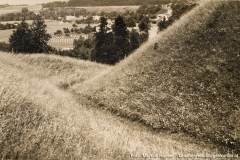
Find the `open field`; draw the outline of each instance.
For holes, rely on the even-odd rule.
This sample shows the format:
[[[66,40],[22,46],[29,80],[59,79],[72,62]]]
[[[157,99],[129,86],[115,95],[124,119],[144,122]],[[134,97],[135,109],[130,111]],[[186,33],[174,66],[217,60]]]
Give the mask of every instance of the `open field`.
[[[2,114],[1,118],[3,129],[0,134],[1,142],[1,150],[0,157],[4,159],[11,159],[16,156],[20,159],[30,159],[38,157],[46,159],[52,158],[63,159],[130,159],[130,154],[140,154],[144,153],[172,155],[175,157],[182,153],[194,154],[198,153],[205,154],[205,153],[212,154],[220,153],[215,145],[197,143],[190,137],[183,136],[182,134],[171,134],[154,132],[136,122],[132,122],[112,115],[108,112],[91,107],[85,102],[77,101],[78,98],[73,95],[65,89],[75,83],[83,83],[88,80],[97,75],[112,69],[114,67],[94,63],[81,61],[69,58],[50,55],[17,55],[5,53],[0,53],[0,80],[1,84],[0,91],[0,98],[1,102],[0,111]],[[21,145],[21,150],[17,147]]]
[[[21,12],[21,10],[23,7],[27,7],[28,9],[29,10],[34,12],[38,12],[42,9],[42,5],[31,5],[27,6],[13,6],[2,8],[0,8],[0,15],[2,15],[8,13],[12,13]]]
[[[13,29],[9,29],[11,30],[0,30],[0,42],[9,42],[10,35],[12,35],[13,31]]]
[[[140,7],[138,6],[93,6],[89,7],[69,7],[72,8],[82,8],[86,9],[87,12],[94,12],[98,13],[103,12],[107,13],[113,11],[119,12],[130,11],[135,11]],[[66,8],[68,8],[67,6]]]
[[[53,35],[54,32],[56,32],[56,30],[63,30],[63,28],[69,28],[69,29],[73,28],[72,26],[74,22],[62,22],[54,20],[50,20],[46,19],[48,20],[44,20],[47,26],[47,32]],[[88,25],[86,24],[77,24],[78,27],[76,28],[83,28]],[[3,23],[12,23],[10,24],[17,22],[17,23],[21,23],[21,21],[8,21],[6,22],[0,22]],[[29,24],[32,24],[32,20],[27,20],[25,21]],[[90,24],[92,27],[97,25],[99,24]],[[2,37],[1,35],[0,39]]]
[[[69,28],[69,29],[73,28],[72,26],[73,22],[71,23],[68,22],[62,23],[60,21],[50,20],[45,20],[46,25],[47,23],[47,28],[46,28],[48,33],[49,33],[53,36],[54,36],[54,32],[58,31],[56,30],[62,30],[63,32],[63,28]],[[12,28],[11,30],[0,30],[0,42],[8,42],[10,36],[13,32]],[[58,43],[60,44],[56,44],[50,45],[57,48],[71,48],[73,47],[73,43],[69,44],[65,44],[61,43],[62,44]],[[85,28],[86,25],[87,27],[87,24],[79,24],[77,25],[78,27],[76,28]],[[16,22],[21,23],[21,21],[10,21],[6,23],[12,23]],[[32,23],[32,20],[27,20],[26,22],[30,24]],[[96,24],[91,24],[92,27],[98,25]]]

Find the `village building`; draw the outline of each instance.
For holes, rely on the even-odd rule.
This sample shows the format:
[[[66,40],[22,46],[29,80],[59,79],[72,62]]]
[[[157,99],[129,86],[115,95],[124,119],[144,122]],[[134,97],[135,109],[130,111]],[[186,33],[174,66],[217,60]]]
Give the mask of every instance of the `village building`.
[[[66,16],[66,21],[75,21],[77,18],[74,16]]]

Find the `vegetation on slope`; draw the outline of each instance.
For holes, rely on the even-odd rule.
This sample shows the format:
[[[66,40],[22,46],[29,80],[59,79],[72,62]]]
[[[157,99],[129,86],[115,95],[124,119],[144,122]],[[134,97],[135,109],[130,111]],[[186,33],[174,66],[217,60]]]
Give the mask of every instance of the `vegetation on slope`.
[[[166,129],[172,132],[184,132],[203,139],[216,142],[232,148],[234,153],[239,153],[240,143],[240,121],[239,117],[240,111],[239,104],[240,80],[240,52],[239,48],[240,36],[239,28],[240,22],[239,16],[240,12],[240,3],[237,1],[223,1],[219,2],[206,2],[181,18],[164,32],[163,31],[155,41],[159,43],[159,48],[155,51],[152,45],[154,41],[148,43],[141,47],[133,54],[123,62],[119,63],[115,68],[101,76],[96,77],[87,82],[73,87],[73,91],[79,94],[79,97],[85,97],[85,100],[91,101],[93,105],[105,108],[119,115],[135,120],[139,121],[156,129]]]
[[[12,68],[17,68],[27,73],[32,77],[40,78],[42,79],[46,79],[55,85],[61,88],[65,89],[72,85],[76,83],[81,83],[93,77],[104,70],[112,67],[104,65],[98,63],[94,63],[89,61],[77,60],[72,58],[66,57],[59,57],[55,55],[37,54],[33,55],[27,54],[17,54],[17,55],[1,53],[0,55],[1,63],[9,65]]]
[[[83,105],[83,101],[79,103],[75,100],[74,96],[65,90],[59,89],[51,80],[51,73],[53,68],[48,64],[50,63],[54,66],[63,66],[61,74],[56,74],[56,78],[61,79],[66,73],[66,69],[73,70],[84,70],[84,66],[88,65],[90,69],[89,72],[93,72],[91,69],[92,65],[96,67],[95,72],[103,65],[69,59],[55,56],[43,55],[17,55],[6,53],[1,53],[0,63],[0,121],[2,126],[0,132],[0,158],[3,159],[130,159],[130,153],[158,153],[167,154],[188,153],[192,154],[199,153],[205,153],[214,154],[220,152],[215,149],[211,149],[212,145],[206,144],[204,146],[195,144],[195,140],[181,135],[167,135],[164,133],[153,133],[147,128],[138,124],[113,116],[110,113]],[[67,62],[70,63],[76,62],[75,68],[68,67]],[[82,69],[80,66],[82,62]],[[76,73],[70,72],[74,75]]]

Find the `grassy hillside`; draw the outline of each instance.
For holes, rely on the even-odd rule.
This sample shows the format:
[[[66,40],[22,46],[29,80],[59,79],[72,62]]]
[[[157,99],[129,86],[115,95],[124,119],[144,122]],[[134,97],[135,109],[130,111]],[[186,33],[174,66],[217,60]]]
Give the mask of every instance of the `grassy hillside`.
[[[83,83],[73,86],[72,90],[79,95],[80,101],[90,101],[92,105],[107,109],[117,114],[143,123],[156,129],[161,129],[168,130],[172,132],[183,132],[199,138],[223,144],[223,146],[231,147],[235,153],[239,153],[240,143],[240,110],[239,106],[240,80],[240,52],[239,48],[240,40],[240,20],[239,16],[240,12],[240,2],[234,1],[207,1],[183,17],[162,33],[154,40],[145,44],[125,60],[110,70]],[[159,46],[157,50],[153,50],[153,45],[156,41]]]
[[[55,81],[61,80],[64,81],[63,77],[80,73],[82,78],[88,79],[98,74],[98,72],[102,73],[102,69],[107,70],[113,68],[90,62],[78,61],[70,58],[47,55],[18,55],[0,52],[0,120],[1,124],[0,137],[0,159],[110,159],[131,159],[130,154],[138,154],[147,153],[160,154],[174,154],[174,158],[178,153],[199,154],[207,153],[212,154],[221,153],[214,145],[208,144],[196,144],[195,140],[189,137],[179,134],[154,133],[144,126],[138,124],[112,115],[105,111],[94,108],[81,101],[76,101],[76,97],[60,86]],[[85,74],[88,70],[89,74]],[[84,83],[85,81],[79,83]]]
[[[42,79],[46,79],[55,85],[61,88],[66,88],[76,83],[81,83],[93,77],[104,70],[112,67],[105,65],[103,65],[86,61],[73,59],[66,57],[61,57],[54,55],[41,54],[33,55],[35,54],[30,55],[18,54],[19,55],[0,53],[1,63],[11,66],[11,68],[17,68],[23,71],[28,73],[32,77],[37,77]]]

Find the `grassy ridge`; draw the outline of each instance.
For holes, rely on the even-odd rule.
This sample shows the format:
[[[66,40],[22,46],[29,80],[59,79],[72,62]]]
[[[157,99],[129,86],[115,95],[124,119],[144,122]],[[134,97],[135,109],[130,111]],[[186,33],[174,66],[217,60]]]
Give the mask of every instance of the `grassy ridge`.
[[[240,118],[239,99],[240,85],[239,81],[240,77],[240,52],[239,48],[240,36],[239,28],[240,22],[239,16],[240,12],[240,3],[236,1],[229,2],[225,1],[218,2],[210,1],[204,3],[183,17],[164,32],[160,34],[156,39],[144,45],[128,58],[111,70],[103,75],[95,78],[82,84],[76,85],[72,88],[74,92],[87,99],[91,101],[93,105],[105,108],[119,115],[140,121],[156,129],[166,129],[172,132],[185,132],[194,136],[219,143],[232,148],[234,152],[239,153],[240,143]],[[153,43],[158,41],[159,47],[157,50],[153,50]]]
[[[81,83],[87,80],[101,72],[109,67],[110,69],[110,66],[79,60],[74,59],[66,57],[61,57],[54,55],[39,54],[35,55],[26,55],[22,54],[14,55],[10,54],[0,53],[1,62],[7,64],[13,68],[17,68],[22,70],[28,73],[32,77],[37,77],[43,79],[48,79],[52,83],[62,88],[67,88],[72,85],[76,83]]]
[[[207,153],[212,154],[219,153],[215,146],[207,144],[196,145],[194,139],[177,134],[169,135],[165,133],[153,133],[147,128],[136,123],[124,120],[113,116],[109,113],[82,104],[86,102],[76,102],[75,97],[65,90],[61,89],[46,77],[51,69],[45,61],[39,61],[40,57],[42,56],[51,61],[52,66],[57,65],[62,66],[58,59],[62,60],[62,57],[43,55],[17,55],[6,53],[1,53],[0,66],[0,120],[2,127],[0,131],[0,158],[3,159],[96,159],[130,159],[130,153],[158,153],[167,154],[188,153],[192,154],[199,153]],[[63,75],[63,73],[55,76],[60,79]],[[67,59],[66,62],[73,62],[72,59]],[[42,68],[45,72],[39,71],[43,63]],[[25,61],[32,62],[23,65]],[[33,68],[37,65],[39,70]],[[80,66],[82,61],[77,61]],[[96,68],[97,64],[92,63]],[[90,66],[88,62],[84,62]],[[62,62],[63,67],[65,62]],[[32,67],[32,70],[27,69]]]

